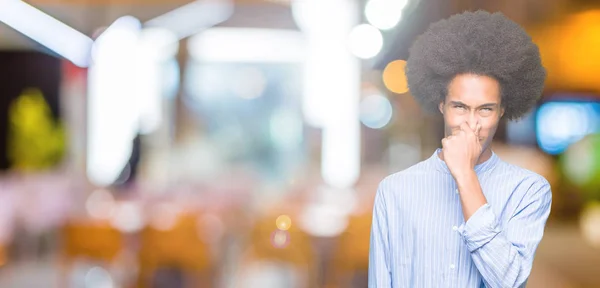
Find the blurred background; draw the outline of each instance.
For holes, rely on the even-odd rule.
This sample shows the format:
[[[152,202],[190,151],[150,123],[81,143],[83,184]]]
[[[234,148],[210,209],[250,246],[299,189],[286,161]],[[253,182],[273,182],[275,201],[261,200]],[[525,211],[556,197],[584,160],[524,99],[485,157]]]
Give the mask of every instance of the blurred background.
[[[535,109],[524,120],[501,123],[493,147],[501,158],[545,176],[553,186],[553,205],[545,236],[538,250],[528,287],[600,287],[600,71],[600,2],[589,0],[177,0],[0,0],[0,287],[366,287],[372,202],[378,184],[385,176],[408,167],[430,156],[440,145],[444,127],[440,115],[424,115],[408,91],[403,70],[411,42],[433,22],[465,10],[500,11],[525,27],[539,46],[549,74],[546,89]]]

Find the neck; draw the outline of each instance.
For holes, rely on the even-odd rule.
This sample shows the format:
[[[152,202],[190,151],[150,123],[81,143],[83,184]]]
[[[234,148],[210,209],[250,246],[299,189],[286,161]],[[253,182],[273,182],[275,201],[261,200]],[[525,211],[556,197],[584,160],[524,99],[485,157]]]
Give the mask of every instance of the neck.
[[[487,147],[481,154],[476,164],[477,165],[484,163],[486,161],[491,158],[492,154],[492,152],[491,147]],[[438,155],[441,160],[445,161],[444,158],[443,149]]]
[[[488,147],[482,152],[478,160],[477,165],[485,162],[491,158],[492,154],[492,152],[491,147]]]

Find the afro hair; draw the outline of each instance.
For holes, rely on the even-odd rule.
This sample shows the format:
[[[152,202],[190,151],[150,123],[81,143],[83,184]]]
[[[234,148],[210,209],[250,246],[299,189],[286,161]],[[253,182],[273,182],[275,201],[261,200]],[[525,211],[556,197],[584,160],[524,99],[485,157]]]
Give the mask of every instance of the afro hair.
[[[474,12],[465,12],[437,22],[431,25],[426,32],[419,36],[410,49],[406,67],[406,74],[410,92],[424,109],[431,112],[438,111],[438,106],[445,98],[450,81],[457,75],[469,73],[491,77],[499,82],[501,89],[502,105],[505,109],[504,117],[510,120],[519,119],[531,109],[541,95],[546,77],[546,70],[542,65],[539,50],[530,37],[520,26],[500,13],[489,13],[481,10]]]

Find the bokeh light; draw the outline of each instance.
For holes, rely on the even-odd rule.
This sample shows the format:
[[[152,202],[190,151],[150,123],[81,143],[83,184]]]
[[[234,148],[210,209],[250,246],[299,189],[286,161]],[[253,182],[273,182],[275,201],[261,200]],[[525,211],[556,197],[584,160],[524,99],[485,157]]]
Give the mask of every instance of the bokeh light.
[[[89,215],[93,218],[98,219],[109,219],[112,215],[115,209],[115,203],[114,198],[110,192],[106,190],[102,189],[98,189],[91,193],[88,197],[86,201],[86,210]]]
[[[402,60],[396,60],[387,64],[383,71],[383,75],[382,76],[385,87],[390,91],[399,94],[407,93],[409,90],[406,75],[405,73],[406,61]]]
[[[276,230],[271,235],[271,241],[272,245],[276,248],[284,248],[288,246],[290,242],[290,235],[288,231]]]
[[[100,267],[93,267],[86,273],[85,280],[85,288],[111,288],[115,287],[113,281],[109,272],[104,269]]]
[[[144,220],[142,216],[141,208],[139,203],[131,202],[127,202],[123,202],[117,203],[115,211],[111,218],[111,224],[116,228],[125,233],[133,233],[139,231],[144,225]]]
[[[160,203],[154,206],[152,211],[150,215],[150,225],[154,228],[161,231],[167,231],[173,228],[176,224],[178,220],[180,212],[181,212],[179,206],[172,203],[164,202],[165,203]]]
[[[539,107],[537,114],[537,126],[536,128],[538,143],[541,149],[547,153],[555,155],[561,153],[571,144],[579,140],[585,136],[598,130],[598,122],[600,122],[600,103],[570,102],[548,102]]]
[[[402,14],[402,9],[407,5],[407,0],[370,0],[365,7],[365,16],[368,22],[372,25],[382,30],[387,30],[395,27],[399,22],[401,18]]]
[[[290,217],[287,215],[280,215],[276,220],[276,225],[279,230],[283,230],[284,231],[288,230],[291,226],[292,222]]]
[[[360,121],[366,126],[373,129],[380,129],[384,127],[391,121],[393,112],[392,111],[392,106],[389,100],[385,97],[381,95],[376,94],[365,97],[360,104]]]
[[[381,33],[378,29],[373,26],[366,24],[362,24],[354,27],[350,33],[349,38],[349,48],[352,54],[359,58],[364,59],[369,59],[374,57],[381,51],[383,44],[383,37]]]
[[[340,214],[347,215],[351,214],[359,205],[357,192],[354,188],[342,189],[332,187],[325,185],[321,185],[318,189],[317,195],[319,203],[335,208]]]
[[[565,175],[572,183],[585,190],[598,193],[597,192],[600,188],[600,133],[587,136],[570,146],[565,152],[562,158],[562,166]]]
[[[341,207],[341,205],[332,203],[312,203],[305,208],[301,216],[299,224],[301,229],[307,233],[316,237],[335,237],[341,234],[345,230],[348,225],[348,215],[346,207]]]
[[[600,248],[600,202],[592,202],[587,205],[584,208],[581,215],[580,222],[581,229],[583,236],[587,243],[596,248]]]

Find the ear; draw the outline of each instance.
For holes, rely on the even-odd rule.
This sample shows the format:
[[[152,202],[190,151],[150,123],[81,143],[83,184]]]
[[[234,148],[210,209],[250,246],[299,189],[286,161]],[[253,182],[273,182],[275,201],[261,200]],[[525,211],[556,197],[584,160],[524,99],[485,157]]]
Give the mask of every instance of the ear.
[[[443,110],[444,106],[444,101],[441,101],[438,106],[439,110],[441,113],[442,114],[444,114],[444,108]]]
[[[505,108],[506,107],[502,106],[500,112],[500,118],[502,118],[505,112]]]

